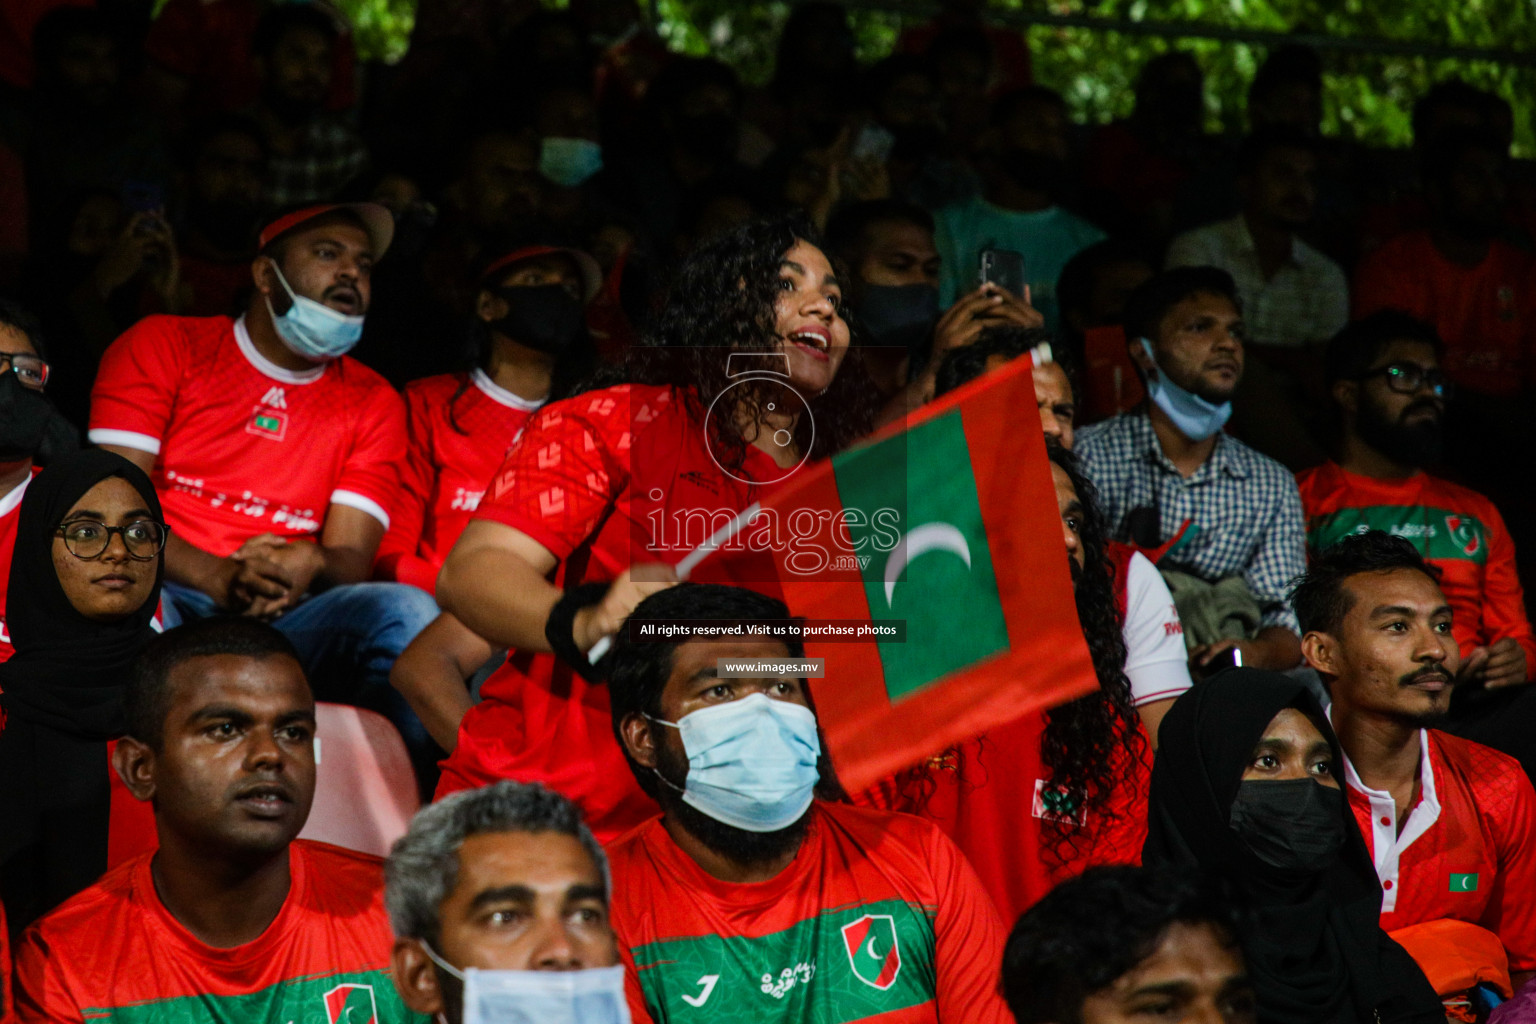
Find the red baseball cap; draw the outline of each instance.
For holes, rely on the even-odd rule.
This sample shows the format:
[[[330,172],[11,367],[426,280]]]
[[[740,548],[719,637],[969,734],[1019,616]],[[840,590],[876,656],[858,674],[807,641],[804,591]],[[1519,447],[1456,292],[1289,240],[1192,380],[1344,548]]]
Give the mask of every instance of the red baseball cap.
[[[394,219],[388,209],[379,204],[368,202],[315,204],[286,212],[265,224],[258,237],[258,250],[264,250],[276,239],[314,219],[338,210],[350,211],[361,219],[368,233],[374,261],[381,258],[391,243],[394,231]]]
[[[603,276],[600,267],[594,258],[585,252],[571,248],[535,245],[518,248],[494,260],[479,276],[479,283],[483,286],[503,270],[516,263],[548,255],[563,255],[569,257],[576,264],[583,279],[584,301],[590,302],[602,288]]]

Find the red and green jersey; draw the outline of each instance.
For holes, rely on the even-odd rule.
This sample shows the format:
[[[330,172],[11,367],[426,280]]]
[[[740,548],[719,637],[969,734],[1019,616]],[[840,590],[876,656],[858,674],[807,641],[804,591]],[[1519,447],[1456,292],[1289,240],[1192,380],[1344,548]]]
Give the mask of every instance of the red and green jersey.
[[[841,1024],[848,1022],[1005,1024],[1011,1019],[998,991],[1001,954],[1006,935],[1001,919],[960,851],[933,825],[916,817],[817,801],[807,835],[794,861],[774,878],[762,883],[732,884],[711,877],[674,843],[658,817],[642,825],[609,847],[615,894],[613,916],[628,974],[626,981],[634,1021]]]
[[[1440,586],[1453,610],[1453,631],[1464,659],[1474,647],[1514,637],[1525,652],[1528,677],[1536,677],[1536,637],[1526,616],[1522,587],[1517,576],[1514,545],[1497,509],[1484,495],[1422,472],[1402,481],[1375,479],[1348,472],[1332,461],[1298,475],[1298,484],[1307,521],[1309,551],[1321,551],[1348,535],[1377,529],[1411,541],[1426,559],[1442,571]]]
[[[162,904],[153,885],[149,853],[125,863],[33,925],[16,951],[16,1019],[25,1024],[103,1022],[115,1024],[372,1024],[425,1024],[426,1018],[409,1011],[399,999],[389,971],[393,937],[382,903],[382,872],[379,858],[299,839],[290,846],[291,888],[282,910],[259,938],[239,947],[220,949],[200,943]]]

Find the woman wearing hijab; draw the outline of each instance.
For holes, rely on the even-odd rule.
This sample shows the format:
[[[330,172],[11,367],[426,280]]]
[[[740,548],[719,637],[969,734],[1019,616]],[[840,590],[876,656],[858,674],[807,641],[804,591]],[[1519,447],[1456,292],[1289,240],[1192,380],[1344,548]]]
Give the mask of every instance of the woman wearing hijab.
[[[1338,743],[1317,701],[1304,685],[1274,672],[1238,668],[1224,672],[1180,696],[1163,719],[1152,778],[1144,864],[1192,865],[1225,879],[1245,910],[1240,937],[1258,1003],[1259,1024],[1443,1024],[1443,1007],[1414,961],[1379,926],[1380,890],[1370,857],[1333,771],[1344,763]]]
[[[153,486],[145,474],[119,455],[90,449],[52,463],[32,480],[21,506],[9,579],[7,623],[16,654],[0,667],[0,707],[6,716],[0,749],[0,883],[12,935],[58,903],[93,883],[106,867],[109,798],[107,742],[123,733],[123,695],[134,658],[154,634],[150,623],[158,604],[166,529]]]

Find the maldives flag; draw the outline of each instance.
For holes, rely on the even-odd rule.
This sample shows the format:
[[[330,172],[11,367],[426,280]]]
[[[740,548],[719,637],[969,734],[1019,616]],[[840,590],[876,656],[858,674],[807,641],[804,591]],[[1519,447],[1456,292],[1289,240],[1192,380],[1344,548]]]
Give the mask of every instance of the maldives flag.
[[[1051,470],[1037,420],[1030,359],[1023,358],[936,401],[868,443],[805,470],[774,493],[722,553],[709,557],[692,577],[778,591],[795,615],[811,620],[903,621],[904,637],[864,642],[807,641],[806,657],[826,658],[826,677],[812,684],[822,727],[844,787],[856,792],[988,729],[1094,691],[1098,685],[1077,618]]]

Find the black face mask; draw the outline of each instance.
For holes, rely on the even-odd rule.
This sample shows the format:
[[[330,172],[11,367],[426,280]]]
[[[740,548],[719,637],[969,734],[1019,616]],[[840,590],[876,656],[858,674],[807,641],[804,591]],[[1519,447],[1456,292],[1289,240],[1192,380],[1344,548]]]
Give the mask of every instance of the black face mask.
[[[917,348],[931,334],[940,312],[938,289],[925,283],[900,286],[865,285],[856,311],[865,330],[864,342],[872,345]]]
[[[1292,874],[1310,874],[1324,870],[1336,859],[1344,843],[1344,796],[1341,790],[1324,786],[1309,778],[1281,781],[1243,781],[1230,810],[1229,823],[1251,852],[1267,866]]]
[[[50,421],[55,414],[51,403],[40,393],[22,385],[14,372],[7,366],[0,374],[0,461],[12,462],[31,457],[36,454],[46,434]]]
[[[507,315],[491,323],[492,329],[512,340],[542,352],[557,355],[568,349],[581,337],[585,330],[583,304],[562,285],[540,285],[528,287],[509,287],[498,290],[496,294],[507,302],[509,311]]]

